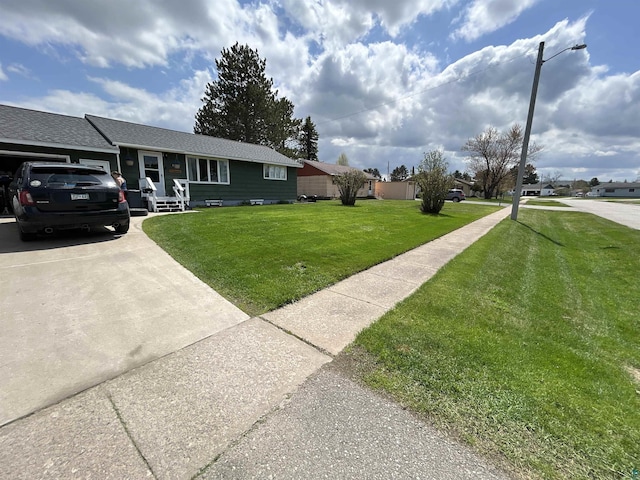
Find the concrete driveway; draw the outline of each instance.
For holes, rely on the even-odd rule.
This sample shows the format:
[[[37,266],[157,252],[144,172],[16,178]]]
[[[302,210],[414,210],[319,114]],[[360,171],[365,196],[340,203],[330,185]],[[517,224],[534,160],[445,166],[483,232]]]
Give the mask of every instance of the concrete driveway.
[[[67,234],[26,243],[20,241],[13,218],[0,218],[0,426],[67,397],[245,321],[249,317],[178,264],[142,232],[141,224],[145,217],[133,217],[129,234],[118,236],[105,229],[87,234]]]
[[[561,199],[562,202],[582,212],[589,213],[599,216],[634,229],[640,230],[640,204],[626,203],[622,201],[613,202],[601,200],[591,200],[579,198],[573,199]]]

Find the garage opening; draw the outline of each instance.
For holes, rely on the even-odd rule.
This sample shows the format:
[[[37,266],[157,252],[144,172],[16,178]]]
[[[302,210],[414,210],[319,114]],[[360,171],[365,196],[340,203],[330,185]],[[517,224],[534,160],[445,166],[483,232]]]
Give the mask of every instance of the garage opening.
[[[34,154],[22,154],[17,152],[15,153],[0,153],[0,213],[5,215],[11,212],[10,200],[8,197],[8,187],[12,180],[14,175],[18,168],[23,162],[28,161],[67,162],[68,157],[60,156],[49,156]]]

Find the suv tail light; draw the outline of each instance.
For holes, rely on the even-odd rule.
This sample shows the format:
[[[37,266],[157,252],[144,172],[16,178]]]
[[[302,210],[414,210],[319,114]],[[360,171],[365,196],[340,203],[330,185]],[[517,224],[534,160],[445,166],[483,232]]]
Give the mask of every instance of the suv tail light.
[[[26,206],[35,206],[35,203],[29,191],[21,190],[19,194],[19,201],[21,205]]]
[[[124,203],[126,202],[126,198],[123,190],[119,190],[118,195],[118,203]]]

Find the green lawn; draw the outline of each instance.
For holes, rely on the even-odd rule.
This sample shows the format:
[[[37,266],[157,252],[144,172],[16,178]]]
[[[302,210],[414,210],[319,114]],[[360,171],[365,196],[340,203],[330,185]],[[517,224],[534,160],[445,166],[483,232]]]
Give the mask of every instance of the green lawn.
[[[258,315],[303,297],[351,275],[443,235],[495,211],[496,207],[447,202],[439,216],[423,215],[417,201],[357,201],[355,207],[343,207],[338,201],[324,201],[316,203],[203,209],[196,213],[162,216],[147,219],[143,224],[144,231],[173,257],[201,279],[250,315]]]
[[[564,207],[571,208],[571,206],[560,202],[555,200],[535,199],[537,200],[530,200],[526,202],[526,205],[543,206]]]
[[[387,391],[400,402],[502,464],[520,478],[634,478],[634,469],[640,470],[640,320],[638,304],[640,297],[640,232],[583,213],[522,210],[518,222],[506,220],[440,270],[436,276],[371,327],[361,333],[346,358],[365,366],[360,375],[368,385]]]

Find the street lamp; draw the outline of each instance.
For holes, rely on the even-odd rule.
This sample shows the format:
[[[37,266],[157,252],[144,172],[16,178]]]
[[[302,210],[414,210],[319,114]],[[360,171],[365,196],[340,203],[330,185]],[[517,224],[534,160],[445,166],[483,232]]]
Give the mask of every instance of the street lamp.
[[[541,70],[542,64],[551,59],[568,50],[580,50],[586,48],[587,44],[581,44],[566,48],[543,61],[543,55],[545,42],[540,42],[533,83],[527,121],[525,129],[516,185],[513,198],[511,217],[512,220],[517,220],[518,210],[522,188],[522,184],[526,162],[529,140],[531,129],[537,91]]]

